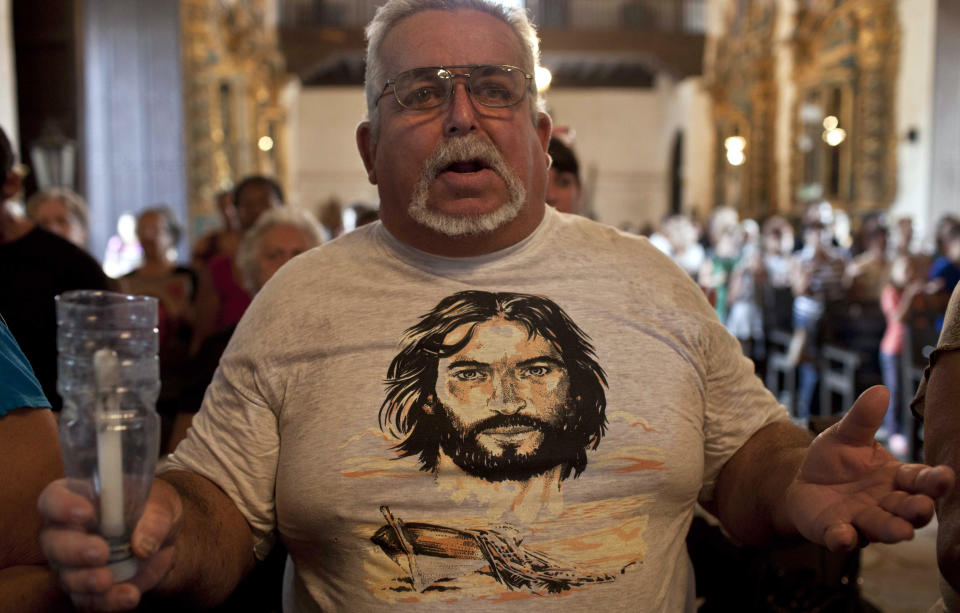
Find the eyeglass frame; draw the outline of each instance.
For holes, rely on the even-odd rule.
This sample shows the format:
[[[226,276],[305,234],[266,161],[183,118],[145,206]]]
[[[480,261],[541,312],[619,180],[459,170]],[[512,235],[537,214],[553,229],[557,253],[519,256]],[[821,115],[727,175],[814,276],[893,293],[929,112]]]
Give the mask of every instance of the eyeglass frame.
[[[377,102],[387,95],[386,88],[393,86],[393,97],[402,108],[413,111],[424,111],[438,108],[449,100],[455,89],[455,78],[459,76],[466,79],[465,86],[471,100],[487,108],[510,108],[520,104],[531,90],[534,80],[534,76],[526,72],[521,68],[516,66],[503,64],[473,64],[469,65],[429,66],[416,67],[400,72],[393,78],[386,81]],[[503,106],[494,106],[486,104],[475,98],[470,85],[470,78],[475,69],[492,68],[504,68],[518,71],[524,78],[526,83],[523,89],[523,93],[517,101]],[[395,84],[398,78],[408,73],[426,69],[444,71],[451,75],[451,85],[448,89],[445,97],[438,103],[429,107],[417,108],[408,107],[401,102]],[[471,72],[461,73],[451,72],[451,69],[463,69],[468,67]]]

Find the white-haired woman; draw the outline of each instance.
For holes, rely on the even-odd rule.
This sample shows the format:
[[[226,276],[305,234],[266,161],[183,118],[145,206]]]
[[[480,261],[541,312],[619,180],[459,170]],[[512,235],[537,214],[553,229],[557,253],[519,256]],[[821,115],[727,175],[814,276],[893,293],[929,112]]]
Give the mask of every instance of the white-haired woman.
[[[88,208],[84,199],[78,194],[70,189],[60,188],[37,191],[28,199],[26,205],[27,216],[43,228],[68,240],[81,248],[86,249],[88,234]]]
[[[281,266],[294,257],[322,243],[322,229],[316,218],[306,210],[288,206],[265,211],[252,228],[245,233],[238,248],[236,262],[244,287],[254,296]],[[211,379],[235,327],[231,326],[205,340],[197,353],[191,361],[190,379],[180,406],[190,410],[180,412],[176,415],[166,449],[167,453],[172,451],[185,436],[193,415],[199,409],[205,390]]]
[[[269,210],[261,215],[252,228],[244,235],[237,253],[237,266],[243,286],[254,296],[281,266],[294,257],[322,243],[322,231],[319,223],[313,215],[305,210],[293,207],[282,207]]]

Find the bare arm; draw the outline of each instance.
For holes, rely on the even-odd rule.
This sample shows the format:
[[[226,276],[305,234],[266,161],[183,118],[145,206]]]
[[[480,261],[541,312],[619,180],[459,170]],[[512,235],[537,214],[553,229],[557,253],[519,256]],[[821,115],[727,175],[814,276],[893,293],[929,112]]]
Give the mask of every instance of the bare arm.
[[[784,423],[771,424],[756,432],[727,463],[720,473],[713,507],[728,530],[736,537],[749,544],[767,543],[772,537],[800,535],[833,551],[851,550],[864,540],[891,543],[913,538],[914,528],[929,523],[934,511],[934,502],[948,492],[956,477],[951,467],[902,464],[874,439],[888,405],[889,395],[883,386],[875,386],[862,394],[842,419],[817,437],[805,448],[803,431]]]
[[[786,490],[796,475],[812,438],[810,434],[789,422],[778,422],[766,426],[757,432],[727,461],[718,478],[713,502],[707,508],[718,517],[726,529],[738,540],[749,545],[767,543],[777,536],[797,535],[796,531],[785,518],[777,514],[778,507],[774,502],[783,499]]]
[[[0,540],[3,545],[0,549],[0,611],[25,611],[46,610],[65,598],[51,577],[38,542],[42,519],[36,508],[36,499],[42,489],[51,481],[63,475],[55,418],[49,409],[17,409],[0,419],[0,446],[6,458],[4,468],[0,473]]]
[[[803,262],[798,259],[794,259],[791,265],[790,279],[791,283],[791,288],[794,296],[800,296],[806,294],[812,280],[812,269],[808,268]]]
[[[941,355],[928,381],[924,408],[925,436],[925,461],[929,464],[947,464],[960,472],[960,399],[960,351],[952,351]],[[950,494],[938,502],[937,509],[939,524],[937,550],[939,567],[942,575],[955,591],[960,592],[960,488],[954,488]]]
[[[55,576],[46,565],[19,565],[0,570],[0,611],[73,611],[68,598],[58,587]]]
[[[172,568],[156,591],[158,595],[176,594],[186,596],[193,603],[207,606],[217,604],[227,598],[255,564],[252,533],[245,519],[229,497],[212,482],[202,476],[185,471],[173,471],[159,475],[158,480],[169,485],[179,497],[182,509],[174,549]],[[135,545],[138,537],[157,542],[161,537],[164,519],[160,517],[145,517],[134,536]],[[144,552],[150,548],[143,546]]]
[[[0,474],[0,539],[0,569],[18,565],[41,564],[45,561],[37,541],[42,521],[40,514],[36,510],[36,500],[42,489],[49,483],[63,474],[56,422],[50,409],[17,409],[0,419],[0,446],[6,459]]]
[[[900,321],[905,321],[910,313],[912,308],[913,301],[916,296],[923,288],[922,282],[912,282],[905,287],[898,303],[892,312],[893,317]]]

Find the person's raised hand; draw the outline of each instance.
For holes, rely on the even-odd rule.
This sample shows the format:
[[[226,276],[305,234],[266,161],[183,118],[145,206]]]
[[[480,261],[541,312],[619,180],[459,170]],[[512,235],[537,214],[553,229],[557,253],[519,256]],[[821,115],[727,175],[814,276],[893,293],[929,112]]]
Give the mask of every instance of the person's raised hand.
[[[889,394],[884,386],[875,386],[865,391],[841,420],[819,435],[811,444],[796,477],[787,490],[785,498],[786,512],[797,529],[804,537],[833,551],[848,551],[872,541],[890,543],[912,538],[916,527],[926,525],[934,515],[935,500],[949,492],[956,478],[953,470],[946,466],[931,467],[921,464],[903,464],[877,442],[874,437],[882,422],[889,400]]]
[[[62,587],[79,609],[94,611],[123,611],[135,609],[143,593],[157,586],[172,566],[174,551],[173,545],[182,512],[182,502],[176,490],[168,483],[155,479],[143,513],[132,535],[132,549],[138,560],[138,573],[128,582],[114,584],[112,574],[107,566],[109,549],[106,541],[94,532],[96,514],[93,504],[85,497],[70,490],[64,478],[50,483],[39,496],[38,507],[46,523],[40,534],[41,546]]]

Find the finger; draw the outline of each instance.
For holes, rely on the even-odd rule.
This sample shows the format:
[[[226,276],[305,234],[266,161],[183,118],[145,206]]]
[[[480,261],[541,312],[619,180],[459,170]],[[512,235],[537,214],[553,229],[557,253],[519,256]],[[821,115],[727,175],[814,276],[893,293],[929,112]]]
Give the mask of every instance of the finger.
[[[871,542],[894,543],[911,539],[914,535],[914,528],[909,522],[888,512],[880,507],[873,506],[865,509],[856,515],[852,523],[858,532]]]
[[[846,552],[851,551],[857,548],[859,540],[859,536],[855,528],[850,523],[838,523],[830,526],[825,530],[823,540],[824,545],[832,552]]]
[[[109,548],[107,544],[101,537],[83,532],[74,529],[50,527],[42,530],[40,534],[40,542],[43,553],[51,563],[58,566],[77,567],[105,566],[109,557]]]
[[[870,388],[862,393],[836,426],[836,434],[847,443],[855,445],[873,445],[875,441],[875,435],[881,424],[889,403],[889,393],[884,386],[878,385]]]
[[[176,535],[176,529],[182,509],[180,502],[179,494],[170,499],[167,489],[172,490],[170,485],[161,481],[155,481],[143,513],[132,535],[131,539],[134,552],[139,558],[146,558],[154,554],[165,544],[172,542]]]
[[[951,467],[944,465],[940,465],[932,467],[921,465],[915,465],[921,468],[916,474],[912,491],[925,494],[935,499],[938,499],[950,493],[956,484],[957,476],[955,472]]]
[[[895,491],[884,497],[880,503],[881,508],[906,521],[916,528],[924,526],[932,519],[935,509],[933,501],[930,497],[923,495],[913,495],[903,491]]]
[[[95,595],[107,592],[113,586],[113,576],[109,569],[105,567],[83,569],[65,568],[60,571],[60,581],[65,591],[71,594],[78,594]]]
[[[87,498],[68,489],[65,479],[59,479],[49,484],[41,493],[38,499],[37,507],[42,516],[49,521],[60,523],[83,525],[93,520],[95,513],[93,505]]]
[[[114,585],[108,592],[101,594],[72,594],[71,598],[76,606],[82,610],[91,610],[107,612],[116,612],[133,610],[139,604],[141,593],[135,586],[127,583]]]

